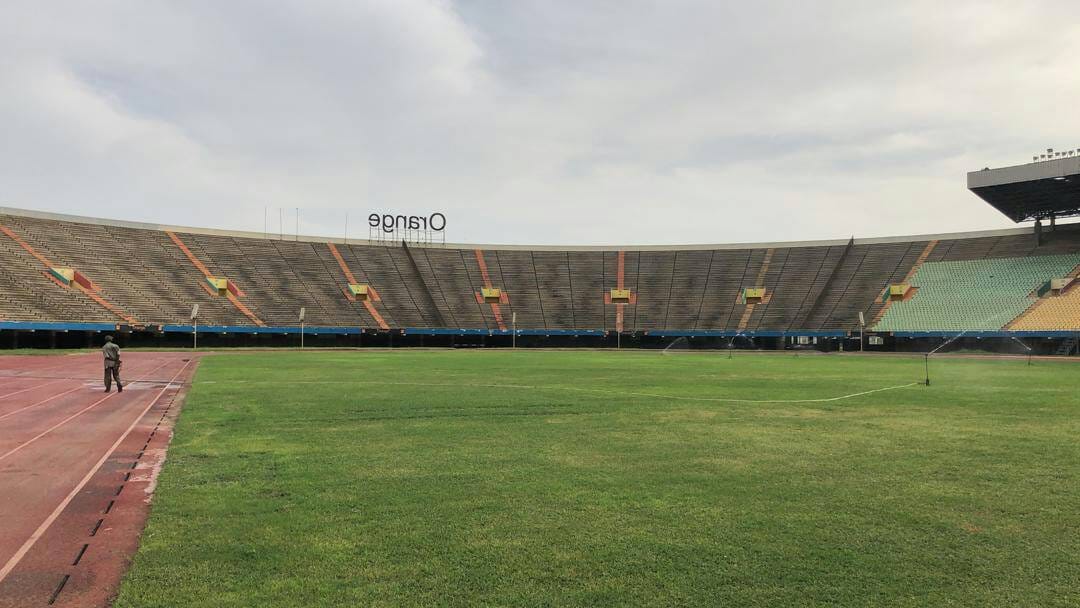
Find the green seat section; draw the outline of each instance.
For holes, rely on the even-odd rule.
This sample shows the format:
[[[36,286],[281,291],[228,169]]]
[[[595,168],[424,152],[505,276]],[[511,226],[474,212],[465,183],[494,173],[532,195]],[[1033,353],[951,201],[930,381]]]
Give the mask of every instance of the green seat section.
[[[1063,276],[1080,264],[1080,254],[1039,256],[925,263],[910,283],[919,289],[911,300],[894,302],[874,329],[880,331],[938,331],[999,330],[1022,313],[1032,304],[1031,292],[1051,278]]]

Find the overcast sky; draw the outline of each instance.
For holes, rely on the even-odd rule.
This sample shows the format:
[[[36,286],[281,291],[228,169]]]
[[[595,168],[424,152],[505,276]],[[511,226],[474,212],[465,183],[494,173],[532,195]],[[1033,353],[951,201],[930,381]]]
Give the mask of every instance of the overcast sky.
[[[0,8],[0,205],[123,219],[262,231],[266,214],[277,233],[279,208],[287,209],[284,230],[292,233],[298,206],[302,233],[341,236],[348,210],[350,237],[367,237],[365,218],[370,212],[446,213],[451,241],[552,244],[638,244],[734,242],[877,236],[1006,227],[1014,225],[965,189],[965,171],[1022,163],[1042,148],[1080,149],[1080,1],[803,2],[474,0],[72,1],[6,0]]]

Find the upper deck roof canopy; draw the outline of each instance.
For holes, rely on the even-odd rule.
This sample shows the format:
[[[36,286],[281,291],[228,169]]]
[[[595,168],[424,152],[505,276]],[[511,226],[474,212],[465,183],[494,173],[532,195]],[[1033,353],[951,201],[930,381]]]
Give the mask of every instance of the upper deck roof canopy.
[[[967,173],[968,188],[974,193],[1014,221],[1020,222],[1054,217],[1058,218],[1080,216],[1080,154],[1063,158],[995,169],[986,169]]]

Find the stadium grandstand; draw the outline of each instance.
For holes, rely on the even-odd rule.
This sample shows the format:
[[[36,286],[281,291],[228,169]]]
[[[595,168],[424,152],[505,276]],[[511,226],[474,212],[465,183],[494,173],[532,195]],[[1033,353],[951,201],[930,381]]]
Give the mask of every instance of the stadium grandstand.
[[[156,345],[186,342],[196,333],[211,344],[292,344],[300,333],[312,345],[511,345],[604,345],[612,343],[649,346],[684,337],[704,346],[738,342],[762,349],[811,344],[823,349],[918,350],[924,340],[958,335],[975,340],[1029,338],[1042,351],[1066,355],[1076,349],[1080,318],[1080,224],[1057,224],[1057,218],[1075,215],[1080,156],[968,175],[970,189],[1018,222],[1036,219],[1036,226],[968,233],[782,243],[619,247],[558,247],[378,242],[163,226],[0,208],[0,329],[5,335],[4,346],[79,346],[101,332],[121,332],[130,343]]]
[[[224,2],[7,2],[0,31],[0,405],[0,608],[463,608],[467,607],[654,608],[1080,608],[1080,147],[1073,118],[1080,2],[949,4],[481,1],[283,2],[254,5]]]

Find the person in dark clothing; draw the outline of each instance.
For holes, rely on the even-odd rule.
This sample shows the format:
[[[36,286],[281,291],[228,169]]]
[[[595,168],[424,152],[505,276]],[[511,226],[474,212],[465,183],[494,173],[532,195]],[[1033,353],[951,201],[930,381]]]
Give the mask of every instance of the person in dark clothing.
[[[114,342],[112,336],[106,336],[104,345],[102,349],[104,357],[104,375],[105,393],[111,392],[111,386],[114,379],[116,383],[118,392],[123,392],[123,387],[119,374],[121,366],[120,349],[118,345]]]

